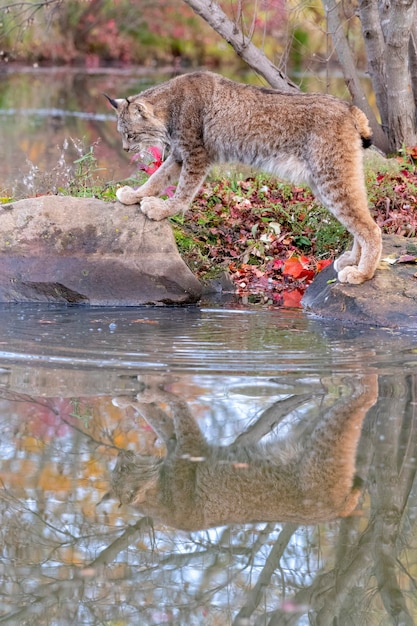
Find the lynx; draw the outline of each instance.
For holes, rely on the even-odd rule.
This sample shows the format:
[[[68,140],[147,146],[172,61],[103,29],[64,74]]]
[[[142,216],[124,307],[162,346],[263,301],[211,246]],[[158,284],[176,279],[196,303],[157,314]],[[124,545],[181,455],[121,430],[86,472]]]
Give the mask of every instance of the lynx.
[[[213,164],[225,162],[241,162],[296,183],[300,182],[308,185],[321,203],[353,234],[353,248],[340,256],[334,264],[340,282],[359,284],[373,277],[381,252],[381,232],[369,213],[364,181],[362,148],[371,145],[371,131],[366,117],[358,108],[332,96],[319,94],[284,93],[271,89],[239,84],[211,72],[196,72],[178,77],[125,99],[108,99],[116,112],[124,150],[136,153],[155,145],[170,152],[161,167],[137,191],[127,185],[118,189],[117,198],[124,204],[140,203],[140,209],[149,219],[160,220],[188,208]],[[178,184],[174,196],[165,200],[158,197],[168,185],[177,180]]]
[[[133,403],[136,409],[160,435],[167,440],[167,454],[163,459],[137,454],[130,450],[120,452],[112,476],[112,494],[117,496],[121,502],[138,508],[142,514],[150,516],[169,526],[190,531],[234,523],[268,522],[293,522],[303,524],[312,524],[350,515],[356,506],[360,495],[360,488],[355,481],[355,456],[364,417],[377,398],[377,378],[371,374],[362,381],[355,380],[352,395],[339,400],[320,417],[312,432],[302,441],[295,441],[290,437],[281,442],[267,445],[260,442],[244,445],[237,442],[225,447],[209,445],[202,434],[185,401],[162,389],[154,389]],[[170,407],[173,421],[174,435],[169,437],[169,416],[160,406],[161,402]]]

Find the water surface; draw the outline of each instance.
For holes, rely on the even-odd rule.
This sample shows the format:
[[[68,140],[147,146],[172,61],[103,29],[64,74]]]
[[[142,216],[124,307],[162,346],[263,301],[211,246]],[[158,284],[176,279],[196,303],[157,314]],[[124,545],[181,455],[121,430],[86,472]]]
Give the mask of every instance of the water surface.
[[[416,613],[414,573],[416,566],[416,409],[417,335],[367,328],[346,328],[306,317],[302,312],[243,308],[233,304],[224,309],[208,306],[183,308],[98,309],[33,306],[3,306],[0,312],[0,480],[1,557],[0,562],[0,623],[49,625],[98,624],[237,624],[412,624]],[[108,494],[115,462],[121,450],[131,450],[158,460],[172,444],[159,437],[137,408],[150,387],[162,387],[186,404],[194,422],[211,446],[254,445],[266,440],[275,450],[290,431],[307,456],[316,426],[329,424],[317,439],[317,451],[347,401],[346,424],[355,405],[355,392],[372,381],[377,383],[375,401],[362,422],[355,471],[363,482],[362,495],[354,515],[315,524],[259,520],[255,511],[253,523],[230,523],[189,531],[174,527],[185,501],[174,502],[172,520],[154,518]],[[206,497],[218,499],[219,510],[225,507],[220,489],[213,495],[214,477]],[[250,473],[249,464],[242,463],[235,470]],[[248,478],[247,502],[255,498]],[[328,451],[316,467],[332,458]],[[172,430],[170,418],[160,427]],[[159,408],[170,413],[165,402]],[[322,492],[328,489],[325,475]]]

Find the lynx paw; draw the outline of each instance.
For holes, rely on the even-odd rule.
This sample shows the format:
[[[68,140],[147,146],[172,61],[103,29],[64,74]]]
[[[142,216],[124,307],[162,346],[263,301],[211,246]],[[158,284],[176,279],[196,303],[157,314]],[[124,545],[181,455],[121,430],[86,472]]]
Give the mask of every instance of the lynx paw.
[[[116,192],[116,196],[119,201],[120,202],[126,205],[130,205],[138,203],[140,200],[137,193],[132,187],[128,186],[120,187]]]
[[[354,251],[347,251],[334,261],[334,268],[338,273],[343,269],[348,266],[356,265],[359,260],[353,252]]]
[[[356,284],[360,284],[364,282],[370,278],[370,277],[359,271],[356,266],[347,266],[338,272],[338,280],[342,283]]]
[[[146,197],[141,200],[140,208],[143,213],[150,219],[155,221],[159,221],[172,215],[173,213],[169,208],[169,206],[166,201],[159,198],[151,197]]]

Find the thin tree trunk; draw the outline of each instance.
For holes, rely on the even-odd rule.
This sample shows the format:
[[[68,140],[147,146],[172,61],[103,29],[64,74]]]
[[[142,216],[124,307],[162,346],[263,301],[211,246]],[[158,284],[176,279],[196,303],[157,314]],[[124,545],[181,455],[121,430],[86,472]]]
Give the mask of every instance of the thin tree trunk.
[[[410,74],[412,83],[414,99],[415,105],[417,109],[417,24],[416,22],[411,25],[411,33],[409,45],[409,52]]]
[[[370,75],[378,109],[381,117],[381,124],[384,132],[388,133],[388,108],[386,84],[385,46],[384,37],[381,27],[377,3],[377,0],[359,0],[359,14],[365,46],[368,64],[368,70]]]
[[[343,29],[340,11],[341,3],[337,0],[323,0],[323,4],[327,16],[328,26],[343,73],[345,81],[353,100],[353,103],[361,109],[367,116],[371,126],[373,134],[373,142],[379,149],[386,153],[389,149],[389,144],[388,139],[377,120],[375,115],[365,95],[357,70],[350,47]]]
[[[392,0],[391,4],[380,3],[380,20],[385,39],[386,86],[388,107],[388,131],[392,148],[397,151],[405,144],[411,146],[417,144],[416,104],[415,104],[408,59],[411,30],[416,18],[416,4],[414,0]]]
[[[234,48],[235,52],[257,73],[261,75],[271,86],[284,92],[295,92],[300,89],[266,57],[263,52],[252,43],[244,34],[237,24],[228,18],[221,8],[218,3],[212,0],[183,0],[188,5]]]

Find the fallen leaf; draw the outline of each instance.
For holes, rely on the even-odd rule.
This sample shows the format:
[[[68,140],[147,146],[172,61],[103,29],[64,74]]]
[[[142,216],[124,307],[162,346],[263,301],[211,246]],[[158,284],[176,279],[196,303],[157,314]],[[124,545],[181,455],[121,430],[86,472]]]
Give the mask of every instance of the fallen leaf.
[[[413,263],[417,262],[417,257],[413,255],[407,254],[403,255],[401,255],[397,260],[398,263]]]
[[[303,293],[298,289],[290,291],[283,292],[283,306],[291,308],[301,308],[301,301]]]

